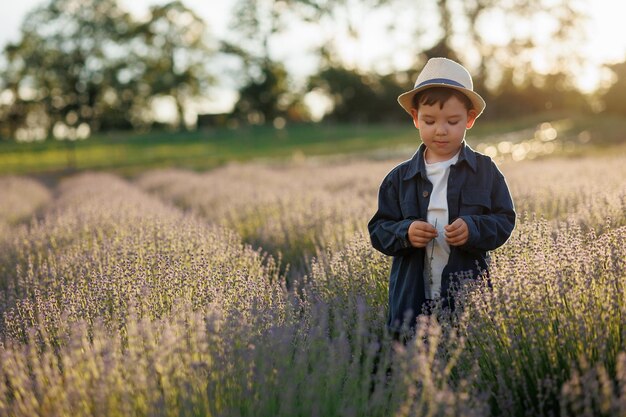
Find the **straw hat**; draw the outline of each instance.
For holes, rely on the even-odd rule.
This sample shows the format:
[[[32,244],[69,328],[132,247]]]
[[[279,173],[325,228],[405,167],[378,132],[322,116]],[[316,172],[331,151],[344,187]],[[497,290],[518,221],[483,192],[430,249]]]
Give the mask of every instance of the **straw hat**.
[[[399,103],[409,114],[412,107],[413,96],[417,93],[428,88],[437,87],[442,87],[451,88],[459,91],[466,95],[472,103],[479,116],[483,111],[486,105],[485,101],[480,95],[473,91],[473,84],[471,76],[467,70],[461,65],[449,59],[443,58],[430,58],[418,76],[413,89],[402,94],[398,98]]]

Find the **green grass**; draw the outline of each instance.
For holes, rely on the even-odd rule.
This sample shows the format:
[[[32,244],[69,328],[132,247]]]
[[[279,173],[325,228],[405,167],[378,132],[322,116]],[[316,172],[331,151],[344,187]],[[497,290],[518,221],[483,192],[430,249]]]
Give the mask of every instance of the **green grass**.
[[[290,125],[281,131],[268,126],[188,132],[161,132],[139,133],[123,132],[96,135],[88,140],[75,142],[48,140],[38,143],[0,142],[0,174],[49,174],[80,170],[111,170],[124,174],[131,174],[148,168],[181,167],[202,170],[218,166],[230,161],[246,161],[256,159],[283,159],[291,157],[351,153],[367,153],[383,149],[405,148],[416,147],[419,142],[418,135],[408,119],[405,125],[310,124]],[[596,115],[586,115],[575,117],[553,114],[544,114],[504,121],[480,121],[468,134],[468,141],[473,144],[486,140],[492,140],[501,134],[533,128],[544,121],[567,120],[563,138],[575,141],[579,133],[586,130],[591,136],[593,145],[612,145],[623,143],[626,121],[620,118]]]
[[[296,155],[322,155],[336,153],[365,151],[369,149],[408,143],[416,140],[415,132],[403,126],[367,126],[345,125],[333,126],[311,125],[295,125],[282,130],[276,130],[270,127],[252,127],[233,130],[226,129],[211,131],[183,132],[157,132],[141,134],[123,133],[95,136],[87,140],[73,143],[62,141],[49,140],[39,143],[0,143],[0,173],[14,173],[18,174],[55,172],[70,169],[82,170],[89,169],[101,169],[121,171],[159,167],[178,166],[199,169],[205,169],[217,166],[229,161],[243,161],[262,158],[287,158]]]

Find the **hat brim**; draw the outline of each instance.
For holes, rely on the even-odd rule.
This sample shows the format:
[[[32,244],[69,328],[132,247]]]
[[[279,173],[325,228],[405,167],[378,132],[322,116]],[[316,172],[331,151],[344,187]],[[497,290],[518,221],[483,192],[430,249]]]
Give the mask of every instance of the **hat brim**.
[[[414,95],[426,89],[437,87],[443,87],[456,90],[462,93],[468,97],[472,103],[473,107],[478,113],[476,117],[480,116],[484,110],[486,106],[484,99],[478,94],[472,90],[443,83],[429,83],[429,84],[418,87],[399,95],[397,100],[400,105],[404,108],[407,113],[411,114],[412,104]]]

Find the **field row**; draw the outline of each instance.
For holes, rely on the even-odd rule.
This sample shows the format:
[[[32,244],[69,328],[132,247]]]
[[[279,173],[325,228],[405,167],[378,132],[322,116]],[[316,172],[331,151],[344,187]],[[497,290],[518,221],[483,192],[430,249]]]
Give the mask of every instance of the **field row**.
[[[521,217],[510,242],[494,253],[491,291],[476,282],[466,281],[457,294],[463,306],[452,315],[444,310],[418,324],[418,336],[406,345],[394,344],[385,331],[388,259],[371,248],[364,230],[375,208],[377,188],[383,176],[398,161],[307,161],[282,165],[231,165],[205,173],[159,169],[128,180],[109,174],[84,174],[66,179],[51,190],[26,177],[0,177],[0,400],[0,414],[13,416],[52,415],[101,416],[134,415],[288,416],[489,415],[613,415],[626,413],[626,294],[626,156],[578,159],[549,159],[502,165]]]

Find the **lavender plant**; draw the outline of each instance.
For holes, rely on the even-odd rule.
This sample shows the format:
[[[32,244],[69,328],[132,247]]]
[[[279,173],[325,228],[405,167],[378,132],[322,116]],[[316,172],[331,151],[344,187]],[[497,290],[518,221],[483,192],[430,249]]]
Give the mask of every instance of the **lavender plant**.
[[[516,207],[519,213],[535,214],[556,223],[570,223],[579,225],[585,229],[594,228],[598,231],[604,226],[606,219],[610,217],[613,227],[626,225],[626,167],[623,156],[605,157],[569,159],[551,158],[517,164],[513,163],[506,164],[503,168],[515,199]]]
[[[449,367],[437,357],[438,325],[434,320],[414,342],[404,347],[371,336],[364,321],[359,321],[357,338],[349,338],[341,331],[330,337],[327,327],[341,328],[340,318],[334,327],[328,323],[330,317],[324,308],[316,309],[305,332],[295,322],[279,324],[259,334],[253,323],[232,321],[215,305],[201,313],[183,301],[168,318],[155,319],[141,318],[133,312],[128,315],[126,339],[110,331],[101,321],[91,325],[82,320],[63,323],[65,339],[59,345],[30,331],[27,343],[9,339],[0,349],[0,414],[16,416],[36,415],[115,416],[205,415],[224,416],[293,415],[363,416],[413,415],[420,409],[437,416],[483,415],[487,405],[476,400],[466,385],[455,386],[447,383]],[[430,343],[423,343],[423,335]]]
[[[377,183],[387,168],[386,164],[354,162],[345,166],[334,166],[327,163],[272,167],[257,165],[233,165],[204,174],[199,174],[181,171],[159,171],[146,173],[137,179],[137,184],[145,190],[184,209],[197,214],[211,223],[226,226],[236,231],[247,242],[282,258],[284,262],[290,264],[295,276],[305,272],[310,259],[320,249],[330,246],[341,247],[349,243],[355,232],[364,232],[366,219],[375,207]]]
[[[51,193],[46,187],[37,181],[29,178],[10,176],[0,177],[0,188],[2,191],[2,200],[0,200],[0,219],[11,224],[30,219],[34,214],[51,200]]]
[[[258,310],[273,320],[279,317],[285,296],[274,261],[269,257],[242,244],[232,232],[215,227],[211,227],[155,200],[113,176],[101,174],[73,178],[60,186],[60,197],[50,207],[43,219],[14,238],[14,243],[2,258],[0,304],[6,336],[25,340],[29,328],[34,326],[51,334],[57,334],[60,323],[84,318],[90,323],[101,320],[113,327],[123,327],[126,313],[130,305],[134,305],[142,317],[159,318],[167,315],[182,298],[199,307],[215,303],[245,319]]]
[[[23,177],[10,176],[0,177],[0,190],[2,190],[2,197],[0,200],[0,242],[11,233],[11,229],[20,223],[28,221],[42,209],[51,199],[51,192],[43,185],[35,180]]]
[[[109,174],[88,174],[70,178],[39,201],[37,187],[23,201],[36,201],[0,241],[0,415],[23,416],[39,415],[114,416],[140,415],[282,416],[305,415],[343,416],[474,415],[485,416],[620,415],[626,408],[625,290],[626,262],[625,157],[617,156],[577,160],[554,159],[502,165],[522,217],[508,244],[493,253],[490,288],[481,281],[464,281],[458,288],[459,307],[453,314],[436,309],[433,317],[419,319],[416,336],[405,345],[391,340],[384,327],[389,260],[370,247],[364,226],[375,205],[377,185],[392,162],[351,162],[340,167],[320,162],[270,167],[261,165],[229,166],[205,174],[171,170],[146,173],[131,183]],[[299,258],[302,267],[288,290],[275,258],[261,251],[283,254],[290,263]]]
[[[552,415],[558,413],[562,387],[584,363],[602,365],[610,375],[615,375],[617,358],[624,351],[623,330],[626,326],[622,312],[626,305],[623,284],[626,273],[626,228],[610,229],[599,237],[593,230],[586,234],[579,228],[559,228],[553,231],[546,221],[525,218],[518,227],[510,243],[498,253],[493,263],[492,289],[482,286],[466,291],[463,302],[465,317],[459,322],[468,340],[468,347],[461,362],[478,364],[478,372],[474,382],[492,394],[492,409],[495,415]]]

